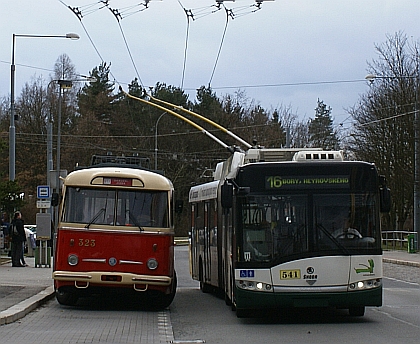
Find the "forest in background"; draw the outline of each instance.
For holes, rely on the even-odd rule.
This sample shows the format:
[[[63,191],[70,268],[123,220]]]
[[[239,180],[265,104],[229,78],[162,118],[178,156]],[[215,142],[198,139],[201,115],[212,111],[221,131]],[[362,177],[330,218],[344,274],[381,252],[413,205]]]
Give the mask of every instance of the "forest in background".
[[[27,223],[34,223],[36,212],[36,187],[47,183],[47,128],[50,121],[53,126],[53,164],[55,168],[59,99],[61,98],[60,168],[71,172],[77,166],[88,166],[93,154],[135,155],[149,158],[151,168],[161,170],[174,183],[176,198],[184,201],[184,211],[176,220],[176,233],[184,236],[188,231],[188,194],[190,186],[211,180],[213,170],[217,163],[226,159],[230,153],[220,145],[189,124],[166,112],[126,96],[110,78],[111,64],[105,62],[93,68],[89,75],[97,81],[82,81],[69,57],[64,54],[59,56],[48,80],[38,76],[27,82],[16,99],[16,178],[14,182],[8,181],[8,135],[10,115],[10,98],[4,96],[0,104],[0,150],[5,158],[0,161],[0,204],[3,211],[10,214],[15,209],[21,209]],[[195,112],[217,123],[250,143],[268,148],[281,147],[314,147],[344,150],[348,159],[357,159],[375,163],[380,173],[385,175],[393,195],[393,209],[385,223],[388,228],[410,229],[413,199],[414,171],[414,141],[413,110],[418,99],[418,43],[409,43],[406,34],[399,32],[392,36],[384,43],[376,46],[378,59],[368,64],[368,72],[381,77],[372,82],[367,94],[361,95],[359,102],[347,111],[353,122],[349,129],[335,124],[331,108],[320,99],[314,105],[314,118],[300,119],[289,105],[269,110],[262,108],[256,100],[249,99],[242,89],[219,97],[210,87],[203,86],[198,89],[194,101],[179,87],[158,83],[151,89],[144,89],[136,78],[128,85],[123,86],[130,95],[149,100],[148,92],[154,97]],[[240,144],[218,129],[189,115],[182,114],[230,146]],[[60,91],[59,80],[72,80],[72,88]]]

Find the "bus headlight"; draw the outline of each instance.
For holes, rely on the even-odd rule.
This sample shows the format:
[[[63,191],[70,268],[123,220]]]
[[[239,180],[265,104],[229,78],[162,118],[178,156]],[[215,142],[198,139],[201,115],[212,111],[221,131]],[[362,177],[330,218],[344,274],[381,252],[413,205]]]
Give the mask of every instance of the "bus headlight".
[[[271,284],[267,284],[267,283],[252,281],[238,280],[235,282],[237,288],[245,290],[254,291],[271,292],[273,288]]]
[[[68,257],[68,264],[71,266],[76,266],[78,264],[78,260],[79,260],[77,255],[75,254],[70,254]]]
[[[150,258],[147,262],[147,266],[150,270],[154,270],[157,269],[158,265],[158,263],[156,259],[154,258]]]
[[[366,290],[376,288],[381,286],[382,284],[382,279],[370,279],[372,280],[367,280],[355,282],[348,285],[348,290],[351,291],[355,291]]]

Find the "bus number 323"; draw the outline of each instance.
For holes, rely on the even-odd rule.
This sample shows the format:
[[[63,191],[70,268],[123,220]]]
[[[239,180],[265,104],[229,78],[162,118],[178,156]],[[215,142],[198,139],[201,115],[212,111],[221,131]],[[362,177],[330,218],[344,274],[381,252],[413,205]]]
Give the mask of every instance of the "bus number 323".
[[[96,243],[95,245],[95,239],[79,239],[79,241],[78,246],[80,247],[84,246],[82,247],[95,247]]]

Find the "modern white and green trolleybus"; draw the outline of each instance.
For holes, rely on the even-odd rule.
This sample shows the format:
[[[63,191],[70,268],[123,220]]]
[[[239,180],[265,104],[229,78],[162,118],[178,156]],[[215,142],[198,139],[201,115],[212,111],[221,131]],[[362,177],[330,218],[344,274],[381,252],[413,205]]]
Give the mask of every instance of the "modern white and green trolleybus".
[[[344,161],[342,151],[331,151],[252,148],[245,152],[236,152],[226,161],[218,164],[214,173],[214,181],[192,187],[189,196],[191,211],[191,237],[190,268],[193,279],[199,280],[202,292],[221,292],[238,317],[251,316],[258,310],[310,307],[333,307],[349,310],[350,315],[363,316],[366,306],[382,306],[382,252],[381,245],[380,212],[389,212],[390,194],[383,177],[379,176],[376,168],[372,163],[353,161]]]

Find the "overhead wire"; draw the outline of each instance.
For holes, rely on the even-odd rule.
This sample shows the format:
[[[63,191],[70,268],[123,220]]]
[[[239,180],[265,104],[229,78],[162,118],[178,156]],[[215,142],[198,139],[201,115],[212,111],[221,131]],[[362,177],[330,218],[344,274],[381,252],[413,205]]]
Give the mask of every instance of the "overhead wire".
[[[186,65],[187,57],[188,46],[189,34],[190,22],[190,18],[194,20],[194,15],[191,9],[187,10],[188,9],[184,8],[180,1],[181,0],[178,0],[178,2],[183,9],[186,15],[187,19],[186,37],[185,40],[184,53],[183,64],[182,75],[181,79],[180,88],[183,89],[183,85],[185,76]]]
[[[187,20],[186,34],[184,50],[183,66],[180,87],[182,90],[184,84],[186,67],[188,47],[189,38],[190,24],[190,20],[195,20],[206,16],[216,12],[221,9],[220,5],[214,5],[192,9],[188,9],[184,7],[180,0],[176,0],[183,10],[186,16]]]
[[[217,64],[220,57],[221,51],[224,41],[228,25],[229,19],[229,17],[232,17],[233,19],[233,15],[232,10],[228,10],[225,6],[226,16],[226,20],[225,25],[222,36],[218,51],[214,66],[213,67],[213,68],[209,82],[209,86],[210,86],[213,79]],[[223,6],[224,8],[224,3]]]
[[[261,5],[264,0],[258,1],[251,5],[238,7],[234,8],[235,12],[224,5],[224,0],[216,0],[216,4],[211,5],[194,9],[187,9],[182,5],[181,0],[177,0],[179,4],[183,9],[187,19],[186,37],[185,42],[183,64],[180,88],[183,89],[185,79],[187,59],[190,25],[190,21],[209,15],[218,11],[224,7],[226,15],[226,20],[221,40],[209,81],[209,87],[211,84],[219,61],[227,30],[229,19],[242,16],[246,14],[252,13],[261,9]],[[105,8],[109,9],[116,19],[123,39],[132,64],[140,83],[143,88],[145,87],[135,62],[121,23],[122,19],[147,9],[151,0],[144,0],[140,3],[119,9],[110,7],[111,0],[100,0],[83,6],[73,7],[66,4],[63,0],[58,1],[74,13],[79,20],[92,46],[103,63],[105,62],[82,20],[86,16]],[[109,73],[117,84],[120,84],[110,69]],[[252,10],[248,11],[250,7]]]
[[[139,82],[144,89],[145,87],[141,78],[137,67],[132,54],[125,35],[121,24],[121,20],[123,19],[123,15],[119,11],[118,9],[113,9],[109,7],[108,6],[109,9],[116,19],[126,47],[128,53],[134,69],[138,78]],[[146,0],[147,5],[150,0]],[[146,4],[144,9],[148,8],[147,7]]]
[[[68,5],[61,0],[58,1],[61,3],[73,12],[79,20],[80,23],[90,42],[100,59],[103,64],[105,61],[99,51],[90,35],[85,26],[82,20],[84,12],[83,14],[82,10],[78,7],[72,7]],[[111,70],[109,71],[112,77],[116,80],[115,76],[113,75]],[[89,14],[99,10],[98,8],[94,11],[92,10]],[[104,1],[99,1],[100,4]],[[100,8],[101,10],[104,6]],[[98,2],[94,3],[97,4]]]

